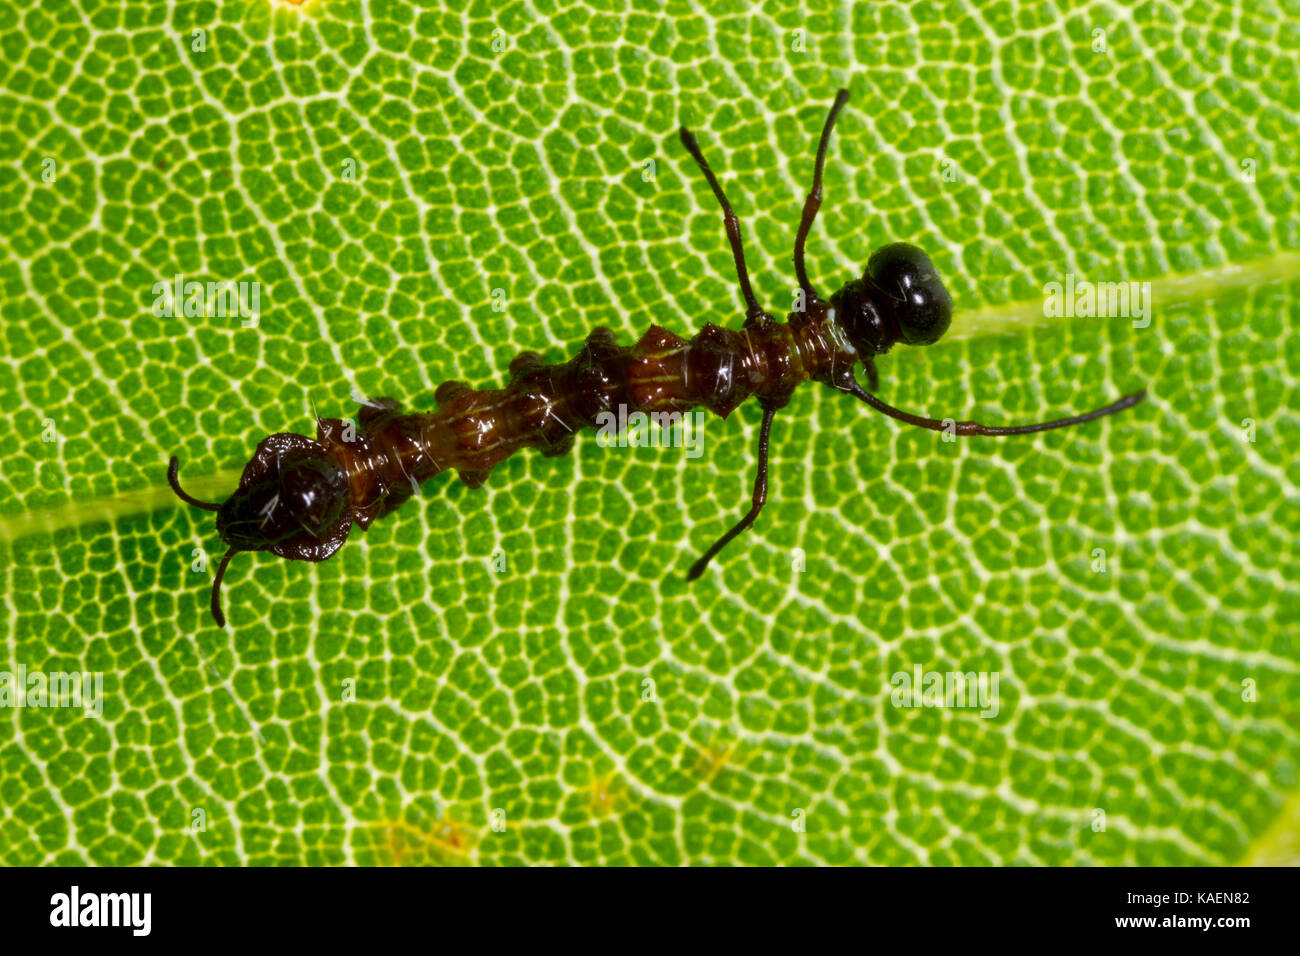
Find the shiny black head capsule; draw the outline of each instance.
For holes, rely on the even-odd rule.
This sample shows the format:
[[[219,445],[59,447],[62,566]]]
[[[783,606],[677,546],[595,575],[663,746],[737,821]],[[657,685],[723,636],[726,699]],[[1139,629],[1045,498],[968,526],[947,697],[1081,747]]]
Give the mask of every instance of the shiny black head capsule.
[[[243,473],[238,487],[224,503],[202,501],[185,492],[178,479],[179,460],[174,456],[169,460],[168,481],[177,496],[190,505],[216,513],[216,528],[228,547],[214,576],[210,608],[218,627],[226,624],[220,601],[221,584],[232,556],[242,551],[265,550],[282,557],[317,562],[332,556],[346,540],[352,524],[350,484],[346,473],[321,444],[298,434],[281,433],[268,436],[259,444]]]
[[[832,297],[837,319],[856,348],[865,356],[886,352],[899,341],[915,346],[928,345],[938,341],[950,326],[952,312],[951,298],[928,255],[917,247],[906,243],[893,243],[880,248],[871,257],[861,279],[852,281]]]

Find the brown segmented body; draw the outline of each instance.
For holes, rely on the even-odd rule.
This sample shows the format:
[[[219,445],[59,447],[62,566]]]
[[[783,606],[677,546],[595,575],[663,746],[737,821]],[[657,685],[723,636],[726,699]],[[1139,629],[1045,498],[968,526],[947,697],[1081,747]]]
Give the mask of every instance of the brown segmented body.
[[[354,519],[364,528],[411,497],[422,483],[444,471],[454,469],[469,487],[481,486],[495,466],[525,447],[552,457],[568,453],[578,432],[598,426],[598,416],[624,405],[629,412],[683,412],[700,407],[725,417],[744,401],[755,397],[766,405],[783,406],[797,385],[812,380],[833,384],[836,375],[849,374],[859,355],[837,330],[829,304],[819,303],[805,315],[791,314],[789,322],[768,321],[744,330],[728,330],[708,323],[690,340],[654,325],[632,346],[619,346],[609,329],[595,329],[572,360],[556,365],[544,365],[535,353],[523,353],[510,365],[511,377],[505,388],[473,390],[459,382],[444,383],[436,392],[437,409],[428,413],[400,413],[398,404],[384,398],[362,408],[353,437],[341,419],[320,420],[316,437],[348,475]]]
[[[707,324],[690,341],[654,325],[633,346],[619,347],[609,329],[595,329],[571,361],[548,367],[536,353],[523,353],[513,361],[505,388],[473,390],[461,382],[445,382],[435,393],[436,411],[404,414],[395,400],[379,398],[361,408],[356,429],[339,419],[318,420],[317,441],[290,432],[270,435],[259,444],[234,493],[222,504],[197,500],[179,486],[177,457],[171,457],[167,478],[177,496],[192,506],[217,512],[217,529],[229,546],[213,581],[211,613],[222,626],[220,584],[231,557],[240,551],[265,550],[284,558],[325,561],[342,546],[354,522],[365,528],[419,491],[421,483],[450,468],[471,488],[482,484],[495,466],[522,448],[531,447],[550,457],[567,453],[577,433],[596,426],[602,412],[681,413],[700,407],[725,417],[746,399],[755,398],[763,409],[758,445],[758,468],[750,510],[691,566],[687,579],[696,579],[725,545],[751,526],[766,500],[768,444],[773,418],[803,381],[816,381],[847,393],[882,413],[911,425],[958,435],[1012,436],[1080,424],[1129,408],[1145,396],[1141,390],[1083,415],[1023,426],[994,426],[915,415],[889,406],[859,385],[852,370],[861,362],[875,391],[875,358],[899,342],[929,346],[950,326],[952,302],[933,264],[922,250],[904,243],[892,243],[874,252],[861,278],[848,281],[827,302],[807,280],[803,246],[821,203],[822,176],[830,130],[850,93],[840,90],[823,127],[813,177],[794,244],[794,266],[804,307],[782,324],[761,308],[750,284],[737,217],[692,134],[683,127],[679,138],[702,171],[720,205],[746,310],[744,327],[734,331]]]

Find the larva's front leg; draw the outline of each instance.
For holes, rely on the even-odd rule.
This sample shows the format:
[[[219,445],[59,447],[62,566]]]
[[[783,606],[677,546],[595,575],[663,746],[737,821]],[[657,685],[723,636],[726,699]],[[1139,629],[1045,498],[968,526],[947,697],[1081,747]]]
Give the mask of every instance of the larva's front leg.
[[[697,579],[704,571],[711,560],[733,539],[753,524],[766,501],[768,481],[768,457],[771,426],[776,408],[765,406],[761,424],[758,448],[758,468],[753,490],[752,505],[748,512],[692,565],[687,576],[687,581]]]

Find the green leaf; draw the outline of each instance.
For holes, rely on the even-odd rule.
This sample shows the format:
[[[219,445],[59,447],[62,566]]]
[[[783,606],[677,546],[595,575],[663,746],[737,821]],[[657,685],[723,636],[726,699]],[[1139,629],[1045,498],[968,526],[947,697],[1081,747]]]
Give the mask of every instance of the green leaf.
[[[109,6],[23,0],[0,10],[0,303],[5,317],[0,548],[5,599],[0,671],[101,673],[102,717],[71,708],[19,707],[0,720],[0,860],[6,863],[1211,863],[1270,860],[1292,853],[1300,747],[1296,480],[1300,109],[1294,12],[1236,2],[1120,7],[1022,3],[676,7],[657,14],[544,4],[418,9],[399,1]],[[596,325],[631,343],[653,322],[685,335],[707,321],[738,327],[742,312],[718,209],[674,134],[680,121],[695,127],[741,218],[759,296],[784,314],[795,289],[789,253],[822,119],[839,84],[854,94],[834,133],[808,267],[822,291],[838,288],[887,240],[930,249],[958,304],[952,334],[929,350],[900,348],[880,361],[882,399],[943,417],[1026,422],[1091,408],[1143,386],[1151,398],[1116,418],[1031,437],[945,441],[814,386],[800,389],[773,429],[771,498],[757,525],[690,587],[682,571],[747,506],[758,409],[707,421],[701,458],[677,448],[603,448],[587,435],[567,458],[517,455],[476,491],[444,477],[319,566],[241,554],[226,581],[227,631],[213,627],[206,605],[218,540],[209,514],[180,505],[163,482],[173,452],[196,496],[225,496],[260,437],[355,413],[355,394],[427,408],[441,380],[495,385],[521,349],[564,360]],[[153,286],[179,275],[198,281],[249,280],[265,289],[260,320],[153,315]],[[1044,286],[1071,276],[1095,282],[1151,282],[1152,320],[1045,317]],[[892,678],[915,670],[997,675],[999,709],[894,707]]]

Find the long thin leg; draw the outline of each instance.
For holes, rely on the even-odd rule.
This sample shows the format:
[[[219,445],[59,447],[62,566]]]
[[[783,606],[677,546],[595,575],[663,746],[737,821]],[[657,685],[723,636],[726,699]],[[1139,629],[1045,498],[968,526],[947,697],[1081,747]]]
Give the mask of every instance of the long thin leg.
[[[700,167],[723,211],[725,228],[732,250],[740,286],[747,308],[747,319],[751,324],[765,314],[758,302],[750,284],[743,248],[739,222],[719,182],[704,157],[696,137],[683,125],[680,129],[680,140]]]
[[[1079,415],[1056,420],[1020,426],[988,426],[972,421],[953,422],[957,435],[976,435],[999,436],[1031,433],[1060,428],[1083,423],[1115,413],[1135,405],[1145,398],[1146,390],[1139,390],[1101,408]],[[843,389],[873,408],[891,417],[909,424],[936,431],[943,431],[948,427],[943,420],[920,416],[899,410],[881,401],[866,391],[855,380],[852,385]]]
[[[758,450],[758,468],[753,490],[752,505],[748,512],[692,565],[687,576],[687,581],[697,579],[704,571],[711,560],[733,539],[753,524],[766,501],[769,441],[772,422],[776,409],[772,408],[765,408],[760,430]]]
[[[794,261],[797,279],[808,303],[816,302],[819,298],[809,281],[805,270],[804,255],[805,241],[820,208],[822,196],[823,169],[831,131],[839,113],[850,97],[849,90],[840,89],[824,124],[817,153],[812,188],[806,199],[794,247]]]

